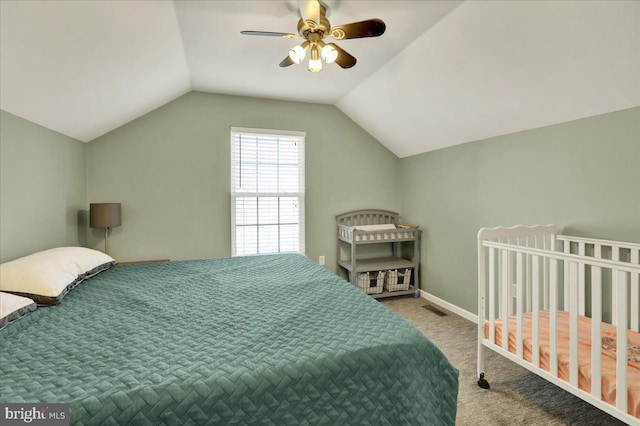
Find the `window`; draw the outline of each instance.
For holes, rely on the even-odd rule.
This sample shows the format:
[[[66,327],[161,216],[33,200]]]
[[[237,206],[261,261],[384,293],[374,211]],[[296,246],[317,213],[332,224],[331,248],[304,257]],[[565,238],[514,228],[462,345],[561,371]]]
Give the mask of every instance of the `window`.
[[[305,133],[270,130],[231,128],[231,188],[232,256],[287,252],[295,252],[304,253],[305,248],[304,215],[305,192],[304,175],[304,147]]]

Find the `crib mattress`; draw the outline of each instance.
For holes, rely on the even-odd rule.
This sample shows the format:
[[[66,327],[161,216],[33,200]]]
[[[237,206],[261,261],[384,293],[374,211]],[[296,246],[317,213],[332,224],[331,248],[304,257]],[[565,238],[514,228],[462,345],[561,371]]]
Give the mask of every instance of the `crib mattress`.
[[[616,327],[606,323],[602,323],[602,341],[598,343],[602,348],[601,368],[602,400],[615,406],[616,394]],[[640,334],[629,330],[627,335],[628,347],[627,356],[628,362],[627,375],[628,413],[640,419]],[[591,319],[580,315],[579,320],[579,347],[578,351],[579,365],[579,377],[578,384],[580,389],[589,392],[591,387]],[[569,313],[564,311],[559,311],[557,316],[558,330],[558,378],[569,382]],[[549,336],[550,332],[549,311],[541,311],[539,316],[540,366],[543,370],[550,371],[550,347]],[[524,313],[523,318],[523,355],[525,360],[532,362],[532,313]],[[516,354],[516,317],[509,317],[509,351]],[[502,320],[495,320],[495,345],[502,345]],[[485,323],[485,337],[489,338],[489,324]]]

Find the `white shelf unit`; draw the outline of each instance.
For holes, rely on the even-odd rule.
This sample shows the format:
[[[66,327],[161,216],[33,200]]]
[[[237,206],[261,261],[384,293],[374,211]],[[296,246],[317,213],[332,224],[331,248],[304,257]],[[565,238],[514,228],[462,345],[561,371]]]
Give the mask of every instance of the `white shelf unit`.
[[[420,232],[416,227],[399,224],[399,214],[388,210],[369,209],[352,211],[336,216],[337,226],[337,263],[336,272],[340,275],[347,275],[347,279],[353,284],[357,284],[357,274],[375,271],[384,271],[405,269],[409,268],[413,269],[412,282],[408,290],[390,292],[386,290],[379,294],[370,294],[375,298],[381,298],[412,294],[419,298],[419,242]],[[391,246],[391,256],[358,259],[357,247],[372,244],[386,244]],[[371,225],[388,225],[395,224],[395,229],[365,230],[356,229],[357,227]],[[343,246],[347,245],[349,256],[343,260]],[[410,252],[410,257],[405,257],[402,249],[404,245],[405,252]]]

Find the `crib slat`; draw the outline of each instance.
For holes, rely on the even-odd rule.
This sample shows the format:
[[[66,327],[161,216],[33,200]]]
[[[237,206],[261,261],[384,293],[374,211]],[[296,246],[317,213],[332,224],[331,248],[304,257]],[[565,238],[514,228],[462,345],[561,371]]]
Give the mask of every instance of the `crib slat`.
[[[558,266],[559,260],[555,259],[551,259],[550,262],[549,293],[550,329],[549,333],[550,351],[550,372],[554,377],[558,377],[557,339],[557,320],[558,298],[558,287],[557,283],[558,279]]]
[[[594,244],[594,258],[601,259],[602,257],[602,245],[600,244]]]
[[[526,311],[531,313],[532,309],[532,293],[531,270],[531,256],[528,255],[525,257],[526,261],[526,270],[525,268],[526,280],[525,299],[524,301],[526,305]]]
[[[568,311],[569,309],[569,272],[566,262],[564,268],[564,278],[563,285],[564,295],[563,306],[563,310]],[[567,241],[563,242],[564,253],[570,253],[571,242]]]
[[[611,308],[611,317],[613,325],[617,325],[618,317],[617,313],[618,307],[618,299],[617,295],[618,289],[616,285],[612,285],[611,292],[611,301],[612,299]],[[620,251],[619,247],[612,246],[612,260],[619,261],[620,257]]]
[[[523,319],[524,289],[526,278],[524,268],[524,254],[518,253],[516,257],[516,289],[517,297],[516,302],[517,306],[516,325],[516,353],[519,358],[523,358]]]
[[[526,311],[530,313],[532,309],[531,302],[531,256],[526,254],[525,261],[526,259],[525,266],[525,270],[526,284],[525,295]],[[536,236],[531,236],[528,238],[528,242],[527,246],[530,247],[536,248],[537,240]]]
[[[569,317],[570,327],[569,332],[570,336],[569,341],[570,348],[569,355],[569,382],[576,387],[578,386],[578,314],[578,264],[575,262],[569,262],[569,286],[570,290],[569,311]]]
[[[631,288],[630,291],[630,322],[631,320],[630,328],[636,332],[640,332],[640,317],[639,319],[640,311],[640,274],[631,274],[630,283]],[[632,264],[640,264],[640,250],[631,250],[630,260]]]
[[[539,256],[532,256],[531,262],[532,264],[532,279],[531,277],[532,285],[532,310],[533,314],[532,323],[532,361],[535,367],[539,367],[540,363],[539,331],[539,313],[540,309],[539,304],[539,287],[540,283],[539,268]]]
[[[514,294],[513,290],[514,276],[514,270],[513,266],[514,260],[514,253],[511,251],[507,251],[507,287],[507,291],[509,299],[508,306],[508,315],[511,316],[514,314],[513,304]],[[517,244],[517,239],[510,238],[509,241],[510,244]]]
[[[492,343],[496,344],[495,337],[495,320],[496,316],[495,307],[496,303],[495,298],[495,287],[499,284],[496,276],[495,269],[495,253],[496,249],[490,247],[488,252],[489,264],[489,334],[489,338]]]
[[[602,272],[600,267],[593,266],[591,271],[591,298],[592,302],[591,307],[592,312],[591,343],[591,395],[599,399],[601,398],[601,350],[602,346],[601,341],[602,305]],[[601,246],[596,246],[594,256],[601,257]]]
[[[579,307],[579,314],[583,316],[585,315],[586,294],[585,275],[585,269],[586,267],[584,263],[580,263],[578,266],[578,277],[579,289],[578,287],[579,295],[578,303]],[[581,256],[585,256],[585,242],[578,242],[578,254]]]
[[[545,257],[543,259],[543,309],[548,310],[549,308],[549,273],[550,263],[549,258]],[[543,248],[546,250],[553,250],[550,244],[551,236],[545,236],[544,241]]]
[[[510,303],[510,293],[511,286],[509,278],[509,253],[505,250],[501,250],[501,260],[500,264],[501,268],[501,303],[502,325],[502,348],[506,351],[508,351],[508,338],[509,334],[508,319],[510,311],[508,307]]]
[[[613,270],[613,285],[617,290],[617,328],[616,371],[616,407],[620,410],[626,412],[627,410],[627,354],[626,311],[625,297],[627,293],[626,290],[626,281],[627,273]]]

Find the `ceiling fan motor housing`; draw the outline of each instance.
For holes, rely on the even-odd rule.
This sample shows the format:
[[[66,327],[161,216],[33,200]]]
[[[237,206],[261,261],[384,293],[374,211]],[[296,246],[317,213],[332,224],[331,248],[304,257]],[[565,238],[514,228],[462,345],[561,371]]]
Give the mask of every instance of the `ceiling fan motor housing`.
[[[316,42],[325,37],[325,34],[328,34],[331,28],[331,24],[326,17],[326,8],[321,3],[320,8],[320,22],[318,23],[310,20],[304,21],[303,19],[299,19],[297,27],[298,33],[304,38],[312,42]]]

